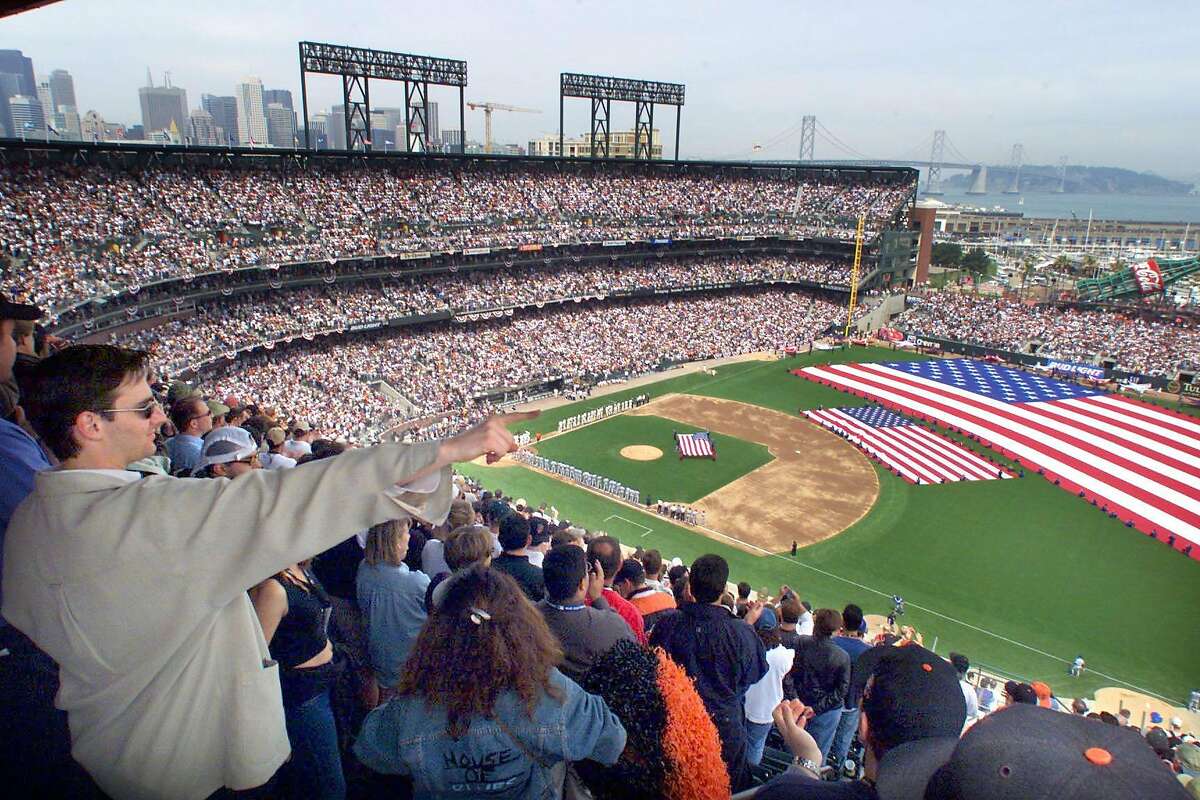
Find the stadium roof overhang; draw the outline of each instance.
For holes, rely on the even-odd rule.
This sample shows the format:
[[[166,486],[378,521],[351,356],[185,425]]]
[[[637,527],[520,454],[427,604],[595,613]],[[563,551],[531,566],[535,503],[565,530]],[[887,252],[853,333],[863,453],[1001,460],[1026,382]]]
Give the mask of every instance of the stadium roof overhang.
[[[22,12],[53,4],[61,0],[0,0],[0,18],[15,15]]]

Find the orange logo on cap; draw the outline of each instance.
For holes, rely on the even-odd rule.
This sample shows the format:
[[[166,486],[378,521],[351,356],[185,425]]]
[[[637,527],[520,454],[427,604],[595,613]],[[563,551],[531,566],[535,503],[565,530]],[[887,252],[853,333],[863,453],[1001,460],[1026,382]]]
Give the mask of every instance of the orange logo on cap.
[[[923,670],[927,672],[931,672],[933,671],[933,667],[928,663],[924,663],[921,665]]]
[[[1102,748],[1096,747],[1086,749],[1084,753],[1085,758],[1090,762],[1096,765],[1105,766],[1111,763],[1113,758],[1110,752]]]

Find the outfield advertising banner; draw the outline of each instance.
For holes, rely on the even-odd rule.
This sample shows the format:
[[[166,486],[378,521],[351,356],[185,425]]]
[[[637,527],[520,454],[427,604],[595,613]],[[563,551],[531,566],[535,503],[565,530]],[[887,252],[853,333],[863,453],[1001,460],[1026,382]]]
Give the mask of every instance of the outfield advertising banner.
[[[1048,360],[1045,366],[1050,369],[1061,373],[1082,375],[1089,378],[1097,380],[1103,380],[1105,376],[1105,372],[1103,368],[1094,365],[1082,364],[1053,360]]]

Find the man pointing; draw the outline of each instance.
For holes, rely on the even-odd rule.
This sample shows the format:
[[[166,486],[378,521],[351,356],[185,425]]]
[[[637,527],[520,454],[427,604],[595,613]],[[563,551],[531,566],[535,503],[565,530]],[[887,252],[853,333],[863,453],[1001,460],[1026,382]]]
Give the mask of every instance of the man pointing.
[[[127,472],[125,466],[154,452],[154,434],[166,419],[149,388],[147,353],[97,345],[68,348],[41,362],[34,375],[26,415],[63,464],[36,476],[33,492],[15,511],[5,541],[3,615],[59,663],[61,683],[57,704],[68,712],[73,754],[107,793],[115,797],[202,800],[225,787],[239,791],[266,783],[288,756],[277,664],[272,660],[246,590],[292,563],[306,559],[379,522],[412,514],[438,525],[447,515],[451,498],[450,464],[488,454],[492,459],[516,449],[506,424],[535,417],[537,412],[497,416],[445,441],[365,448],[284,471],[255,470],[234,480],[178,479]]]

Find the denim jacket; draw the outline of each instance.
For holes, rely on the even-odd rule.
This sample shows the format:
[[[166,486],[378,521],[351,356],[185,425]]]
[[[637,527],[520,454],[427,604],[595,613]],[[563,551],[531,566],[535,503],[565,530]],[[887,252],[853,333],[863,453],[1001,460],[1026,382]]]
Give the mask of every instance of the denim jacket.
[[[464,798],[469,797],[554,799],[561,798],[561,772],[553,769],[559,762],[591,759],[609,766],[617,761],[626,744],[626,730],[601,697],[589,694],[554,668],[549,680],[562,696],[562,702],[544,694],[529,718],[516,692],[508,691],[498,696],[492,719],[473,719],[467,733],[456,741],[449,736],[446,714],[441,708],[429,708],[422,697],[399,696],[369,713],[354,748],[357,758],[376,772],[412,775],[416,798]]]

